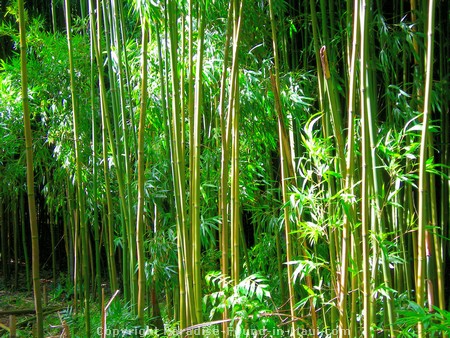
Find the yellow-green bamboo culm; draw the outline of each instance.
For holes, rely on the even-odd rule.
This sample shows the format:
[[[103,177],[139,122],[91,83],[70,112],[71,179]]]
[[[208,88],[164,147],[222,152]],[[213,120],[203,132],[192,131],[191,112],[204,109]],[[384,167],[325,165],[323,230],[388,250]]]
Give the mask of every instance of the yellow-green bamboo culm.
[[[32,275],[34,303],[36,318],[36,338],[44,338],[44,317],[42,311],[41,286],[40,281],[40,270],[38,230],[34,186],[34,180],[32,136],[29,102],[28,101],[28,85],[27,62],[27,44],[25,26],[25,19],[24,0],[18,0],[19,23],[20,43],[21,85],[21,90],[23,111],[24,131],[25,140],[26,160],[27,193],[31,236],[32,252]],[[5,260],[2,256],[3,262]]]

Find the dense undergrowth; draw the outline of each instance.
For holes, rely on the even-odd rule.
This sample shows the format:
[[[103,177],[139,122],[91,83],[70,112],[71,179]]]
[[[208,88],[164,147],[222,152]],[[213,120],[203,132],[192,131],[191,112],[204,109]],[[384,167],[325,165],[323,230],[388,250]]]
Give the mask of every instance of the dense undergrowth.
[[[15,23],[16,1],[6,1],[0,36],[9,38],[9,54],[0,64],[0,215],[2,276],[0,309],[33,308],[31,261],[40,260],[40,269],[50,281],[48,307],[64,307],[44,316],[44,336],[60,336],[68,329],[71,337],[97,336],[102,334],[102,310],[106,315],[106,336],[127,337],[202,336],[271,337],[444,336],[450,327],[448,267],[449,251],[449,81],[448,4],[440,2],[429,10],[425,0],[413,10],[414,1],[391,4],[365,1],[330,2],[260,1],[241,5],[241,1],[208,1],[197,4],[183,1],[75,1],[71,8],[71,34],[67,34],[62,2],[51,2],[62,18],[42,19],[40,6],[27,7],[27,65],[19,59],[20,43]],[[33,138],[34,171],[40,255],[32,257],[26,182],[21,70],[26,66]],[[17,337],[29,336],[34,317],[19,319]],[[429,71],[431,35],[435,40],[433,70]],[[429,34],[432,13],[436,13],[434,36]]]

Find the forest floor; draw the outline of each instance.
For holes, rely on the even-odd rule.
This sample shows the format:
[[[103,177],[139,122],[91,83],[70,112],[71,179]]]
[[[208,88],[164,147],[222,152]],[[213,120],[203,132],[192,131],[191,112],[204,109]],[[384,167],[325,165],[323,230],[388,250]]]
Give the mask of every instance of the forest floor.
[[[11,319],[14,315],[16,324],[16,337],[28,337],[32,336],[33,326],[36,319],[34,312],[34,301],[33,292],[26,289],[26,280],[24,274],[18,274],[17,283],[11,281],[5,285],[5,280],[0,272],[0,338],[10,337],[9,329],[11,325]],[[45,286],[47,303],[42,305],[45,313],[44,332],[45,337],[60,337],[63,330],[61,316],[60,312],[65,310],[68,306],[65,300],[54,286],[50,283]]]

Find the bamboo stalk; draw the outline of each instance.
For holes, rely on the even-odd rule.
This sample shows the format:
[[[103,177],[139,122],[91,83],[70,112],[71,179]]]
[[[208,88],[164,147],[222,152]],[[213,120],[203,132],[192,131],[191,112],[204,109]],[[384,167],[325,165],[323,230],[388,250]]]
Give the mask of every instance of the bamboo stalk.
[[[316,10],[316,5],[314,0],[309,0],[313,34],[313,41],[317,71],[317,75],[319,94],[319,104],[321,112],[325,112],[328,108],[326,105],[326,98],[327,96],[325,91],[326,81],[324,77],[327,72],[323,69],[320,54],[320,42],[321,38],[318,31],[318,22]],[[339,291],[339,281],[337,275],[337,263],[339,262],[338,251],[336,244],[337,238],[336,228],[330,226],[328,230],[329,238],[329,255],[335,259],[330,259],[330,266],[331,280],[333,281],[330,298],[333,299],[338,299]],[[329,124],[329,114],[322,113],[322,131],[325,138],[327,138],[331,136]],[[335,325],[338,320],[338,313],[337,308],[333,307],[331,309],[330,320],[331,328]],[[334,182],[331,180],[328,188],[331,196],[336,195],[336,190]],[[330,210],[330,214],[336,212]],[[324,6],[323,1],[320,5]],[[323,7],[322,10],[326,10]],[[343,160],[343,158],[338,160]]]
[[[103,167],[105,182],[105,191],[107,203],[107,208],[108,212],[107,217],[108,258],[110,270],[110,280],[112,289],[117,289],[116,272],[113,235],[112,214],[113,210],[111,192],[107,144],[109,143],[118,178],[119,188],[119,195],[123,197],[122,179],[118,167],[120,166],[117,160],[116,149],[113,143],[113,134],[110,121],[110,117],[106,94],[106,88],[103,67],[103,61],[101,56],[100,33],[100,27],[103,15],[99,0],[96,1],[97,19],[94,18],[94,0],[90,0],[91,26],[93,33],[93,44],[99,81],[100,93],[100,106],[102,118],[102,143]],[[128,274],[123,274],[124,280],[123,286],[124,294],[126,300],[129,292]],[[125,245],[127,243],[124,236]],[[97,28],[94,23],[97,22]],[[123,251],[126,251],[126,245]],[[128,261],[126,259],[124,263]]]
[[[181,109],[178,67],[178,39],[177,16],[177,8],[174,0],[169,0],[167,9],[168,13],[169,24],[170,50],[169,50],[171,70],[172,100],[171,123],[171,162],[173,175],[173,179],[177,225],[178,268],[179,274],[180,304],[180,330],[189,326],[192,319],[191,314],[194,313],[190,310],[194,304],[190,301],[192,296],[192,279],[189,273],[188,260],[191,256],[189,254],[187,232],[187,221],[185,195],[185,160],[182,141],[181,143],[182,132]]]
[[[117,159],[121,164],[120,169],[120,175],[122,182],[122,197],[121,197],[124,220],[128,242],[128,257],[129,263],[127,272],[129,276],[130,296],[133,306],[133,310],[136,310],[135,305],[138,299],[136,271],[136,239],[135,218],[133,195],[131,185],[132,178],[131,167],[130,137],[128,131],[128,122],[126,114],[124,55],[121,40],[126,37],[120,26],[121,16],[122,0],[111,0],[110,6],[106,6],[107,11],[110,22],[111,42],[111,51],[117,59],[117,64],[113,65],[112,60],[115,58],[108,58],[110,70],[116,68],[118,72],[114,72],[112,78],[117,78],[117,90],[111,92],[113,97],[113,102],[116,106],[115,117],[117,113],[118,125],[115,125],[116,136],[115,140],[120,150],[119,155],[123,152],[124,156],[118,156]]]
[[[20,39],[21,89],[23,112],[26,157],[27,187],[30,228],[31,233],[32,255],[32,273],[34,300],[36,319],[36,336],[40,338],[44,337],[43,328],[44,319],[42,310],[41,289],[40,282],[39,239],[34,186],[32,135],[28,97],[28,86],[27,63],[27,44],[25,26],[24,0],[18,0],[19,23]],[[6,259],[2,255],[2,260]]]
[[[145,159],[144,148],[147,103],[147,64],[148,42],[149,36],[147,19],[141,14],[142,37],[141,74],[141,98],[139,123],[138,142],[138,201],[137,214],[136,237],[138,272],[138,278],[137,313],[139,322],[144,326],[144,315],[146,286],[145,265],[144,240],[144,222],[145,190],[144,186],[145,182],[145,170],[144,163]]]
[[[13,237],[14,269],[14,287],[17,288],[18,286],[18,262],[19,264],[18,255],[18,246],[19,238],[18,234],[19,232],[18,215],[19,209],[12,211],[12,221],[13,233]],[[19,196],[17,192],[14,192],[12,199],[14,199],[14,203],[17,203],[18,196]],[[52,263],[56,261],[53,254],[52,257]],[[52,230],[53,226],[51,229],[51,235],[55,235],[54,234]],[[53,237],[52,247],[53,246],[54,240],[54,236]],[[52,266],[53,268],[53,263]]]
[[[425,234],[429,219],[428,211],[429,205],[429,199],[427,183],[427,177],[426,166],[428,149],[427,149],[429,134],[429,122],[431,114],[431,96],[434,56],[433,50],[434,40],[435,8],[435,0],[430,0],[428,8],[428,19],[425,62],[426,69],[423,118],[419,162],[419,182],[418,187],[419,191],[418,214],[418,243],[417,256],[418,263],[416,279],[416,299],[419,306],[424,306],[425,282],[426,257],[425,248]],[[423,323],[419,321],[418,326],[418,336],[422,337],[425,335]]]
[[[232,36],[232,21],[234,9],[234,1],[230,1],[229,4],[227,18],[227,24],[223,62],[220,86],[219,102],[218,106],[220,122],[221,136],[221,158],[220,181],[220,190],[219,209],[221,220],[219,231],[219,237],[221,254],[220,263],[222,276],[229,276],[229,231],[228,209],[229,201],[228,203],[229,187],[228,183],[229,175],[229,149],[230,129],[228,123],[229,119],[226,115],[225,106],[226,84],[230,44]],[[222,316],[223,321],[222,326],[222,334],[224,338],[228,338],[228,325],[226,321],[228,318],[228,310],[226,307]]]
[[[362,250],[363,300],[363,335],[370,338],[371,318],[371,303],[372,303],[370,274],[369,227],[371,220],[370,216],[369,185],[370,180],[367,178],[371,176],[370,163],[370,143],[368,131],[367,102],[368,98],[366,72],[367,63],[368,37],[368,24],[367,22],[369,9],[365,0],[361,0],[359,4],[360,8],[360,25],[361,29],[360,38],[360,63],[361,70],[360,72],[361,120],[362,164],[362,168],[361,175],[362,179],[361,190],[361,228]]]
[[[293,175],[289,175],[289,161],[287,161],[285,154],[290,150],[284,148],[286,143],[282,141],[285,136],[285,130],[283,129],[281,109],[281,104],[279,96],[278,89],[274,76],[271,76],[272,84],[272,89],[274,93],[275,105],[278,115],[278,124],[279,144],[281,168],[281,189],[284,208],[283,209],[285,234],[286,252],[286,262],[292,262],[294,248],[292,239],[290,219],[288,203],[289,203],[288,188],[288,183]],[[293,279],[293,269],[292,264],[287,264],[288,296],[289,294],[289,308],[290,314],[294,319],[296,315],[295,309],[296,301]],[[291,321],[291,330],[290,337],[298,337],[296,321]],[[316,330],[314,334],[318,334]]]
[[[93,10],[91,2],[89,0],[89,5],[90,43],[90,56],[91,64],[90,91],[92,130],[92,169],[93,191],[93,201],[94,207],[93,222],[94,232],[95,250],[94,248],[95,256],[94,292],[96,297],[100,297],[101,293],[101,277],[100,254],[100,232],[98,218],[99,218],[98,211],[98,196],[97,192],[98,186],[97,144],[98,146],[96,113],[95,104],[95,56],[94,39],[96,39],[95,30],[95,26],[93,30],[94,22]]]
[[[27,290],[30,291],[31,289],[30,271],[29,257],[27,247],[26,235],[25,228],[25,216],[24,199],[21,191],[19,198],[20,221],[21,225],[21,233],[22,249],[24,257],[25,263],[25,274]]]
[[[201,323],[202,319],[202,292],[201,273],[200,269],[201,265],[201,238],[200,234],[201,230],[200,207],[200,163],[201,127],[203,96],[203,81],[202,83],[203,69],[204,39],[204,30],[205,26],[203,5],[199,4],[198,22],[197,23],[199,27],[198,34],[197,59],[195,81],[193,124],[190,129],[192,130],[192,139],[190,139],[191,153],[191,206],[190,210],[191,214],[191,236],[193,249],[192,251],[193,273],[193,288],[195,307],[195,319],[194,324]]]
[[[339,337],[344,337],[348,324],[347,297],[348,297],[348,266],[349,258],[352,254],[351,250],[350,241],[351,228],[353,227],[356,219],[356,213],[352,199],[355,195],[354,186],[355,179],[354,175],[355,165],[355,122],[356,100],[357,95],[356,86],[357,73],[356,70],[356,57],[359,45],[359,11],[358,0],[354,0],[353,23],[353,33],[351,55],[349,69],[350,67],[348,99],[348,126],[346,167],[345,190],[348,194],[350,200],[346,201],[348,206],[348,212],[344,214],[344,221],[342,233],[342,243],[339,300],[338,304],[339,314]],[[354,328],[356,323],[356,314],[352,310],[350,315],[351,327]]]
[[[111,9],[111,3],[101,2],[97,0],[97,33],[98,37],[96,58],[100,84],[101,109],[108,134],[108,139],[112,156],[118,185],[121,217],[122,242],[122,253],[123,265],[122,263],[124,298],[130,301],[134,300],[133,304],[136,305],[136,291],[137,281],[134,277],[135,273],[134,265],[136,253],[134,249],[135,245],[135,236],[133,236],[135,225],[130,223],[130,202],[127,197],[129,176],[129,171],[125,170],[125,159],[120,155],[125,153],[123,142],[120,141],[123,134],[123,129],[119,127],[119,123],[118,119],[122,117],[120,106],[119,90],[116,81],[110,81],[111,103],[112,110],[108,109],[108,104],[103,65],[103,60],[101,48],[102,34],[105,34],[105,46],[108,64],[108,73],[109,79],[116,79],[116,75],[113,71],[114,67],[113,61],[114,32],[112,28],[115,22],[112,17],[114,9]],[[100,28],[103,21],[103,29]]]
[[[228,117],[231,123],[231,185],[230,204],[231,238],[231,277],[237,285],[239,280],[240,270],[240,213],[239,190],[239,99],[239,66],[238,55],[241,32],[241,25],[243,6],[243,0],[234,0],[233,27],[233,45],[232,64],[230,76],[229,93]]]
[[[75,69],[73,57],[71,15],[70,11],[71,9],[70,0],[65,0],[65,12],[67,40],[68,45],[69,63],[73,118],[74,146],[75,150],[76,172],[77,196],[77,206],[79,214],[80,226],[81,248],[82,282],[84,293],[84,313],[86,335],[90,335],[90,331],[89,282],[88,228],[87,230],[84,190],[84,186],[82,180],[82,166],[80,137],[79,116],[78,102],[77,99],[75,76]]]

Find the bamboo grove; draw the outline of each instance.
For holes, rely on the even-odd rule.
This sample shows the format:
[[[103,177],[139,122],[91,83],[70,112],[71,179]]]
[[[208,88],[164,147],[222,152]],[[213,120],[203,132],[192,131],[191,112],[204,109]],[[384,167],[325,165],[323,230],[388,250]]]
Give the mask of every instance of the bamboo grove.
[[[36,317],[35,335],[42,338],[48,329],[41,302],[41,280],[48,278],[53,289],[64,289],[66,306],[84,318],[72,328],[73,336],[98,336],[100,307],[119,290],[114,301],[125,307],[137,327],[150,327],[167,336],[243,337],[259,331],[260,336],[404,337],[446,336],[450,326],[449,213],[450,124],[449,117],[450,9],[447,1],[313,0],[308,1],[184,0],[53,0],[48,2],[2,0],[0,38],[0,165],[1,289],[33,291]]]

